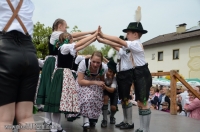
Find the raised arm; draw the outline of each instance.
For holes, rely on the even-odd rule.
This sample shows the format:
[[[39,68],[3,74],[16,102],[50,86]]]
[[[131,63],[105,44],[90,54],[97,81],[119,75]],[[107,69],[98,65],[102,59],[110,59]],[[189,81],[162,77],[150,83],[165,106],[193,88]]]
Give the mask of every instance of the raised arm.
[[[75,48],[76,49],[82,45],[83,45],[92,39],[97,36],[98,32],[96,31],[94,34],[89,36],[85,38],[80,40],[81,41],[76,42],[74,49]],[[93,41],[94,41],[94,40],[93,39]]]
[[[102,43],[107,44],[113,47],[117,47],[121,48],[123,46],[119,44],[108,40],[107,39],[103,39],[98,36],[97,37],[98,42]]]
[[[96,31],[83,32],[76,32],[71,34],[73,38],[78,38],[76,37],[84,36],[89,34],[93,34],[97,31],[95,30]]]
[[[83,49],[96,40],[96,37],[93,38],[84,44],[79,46],[80,47],[75,48],[75,49],[77,52]]]
[[[78,41],[87,37],[89,36],[81,36],[79,37],[73,38],[74,43],[76,41]]]
[[[102,33],[101,28],[100,26],[98,29],[99,36],[106,39],[121,45],[127,47],[127,43],[123,40],[117,37],[108,35]]]

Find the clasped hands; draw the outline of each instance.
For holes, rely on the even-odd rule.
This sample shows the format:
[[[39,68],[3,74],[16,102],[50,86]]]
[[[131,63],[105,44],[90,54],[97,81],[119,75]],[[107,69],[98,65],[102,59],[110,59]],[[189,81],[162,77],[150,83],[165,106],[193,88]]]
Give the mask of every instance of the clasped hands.
[[[95,36],[95,38],[93,42],[95,42],[97,40],[100,44],[102,42],[103,38],[103,34],[101,30],[101,29],[100,25],[97,30],[91,32],[91,34]]]

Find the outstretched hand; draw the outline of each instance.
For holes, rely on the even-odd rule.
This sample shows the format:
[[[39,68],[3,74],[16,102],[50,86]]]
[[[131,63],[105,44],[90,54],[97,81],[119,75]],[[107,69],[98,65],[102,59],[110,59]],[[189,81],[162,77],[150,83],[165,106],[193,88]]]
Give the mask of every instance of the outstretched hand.
[[[102,38],[103,38],[103,34],[101,30],[101,29],[100,25],[98,28],[98,35]]]
[[[101,36],[97,36],[97,40],[100,44],[102,42],[102,38],[99,37]]]

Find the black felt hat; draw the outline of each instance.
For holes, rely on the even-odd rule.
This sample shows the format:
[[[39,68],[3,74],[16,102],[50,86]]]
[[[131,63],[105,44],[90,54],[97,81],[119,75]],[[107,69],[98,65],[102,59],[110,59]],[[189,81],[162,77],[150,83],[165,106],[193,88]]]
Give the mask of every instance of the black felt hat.
[[[147,33],[148,31],[143,29],[143,27],[141,23],[142,22],[133,22],[129,23],[128,27],[122,31],[126,33],[128,31],[139,32],[143,34]]]
[[[117,72],[116,68],[116,64],[117,65],[114,61],[112,57],[109,62],[107,64],[108,68],[111,69],[115,74]]]

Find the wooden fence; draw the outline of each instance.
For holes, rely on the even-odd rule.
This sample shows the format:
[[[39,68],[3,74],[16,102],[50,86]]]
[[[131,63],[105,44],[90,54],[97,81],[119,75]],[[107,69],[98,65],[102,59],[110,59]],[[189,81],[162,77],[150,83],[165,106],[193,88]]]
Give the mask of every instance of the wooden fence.
[[[170,94],[171,99],[169,100],[171,100],[170,107],[170,113],[173,115],[177,115],[177,107],[176,94],[177,96],[176,87],[177,86],[176,82],[177,84],[176,79],[177,79],[189,90],[199,99],[200,99],[200,95],[184,80],[175,70],[171,70],[170,72],[165,72],[151,73],[152,76],[165,76],[170,75],[170,82],[171,96]]]

